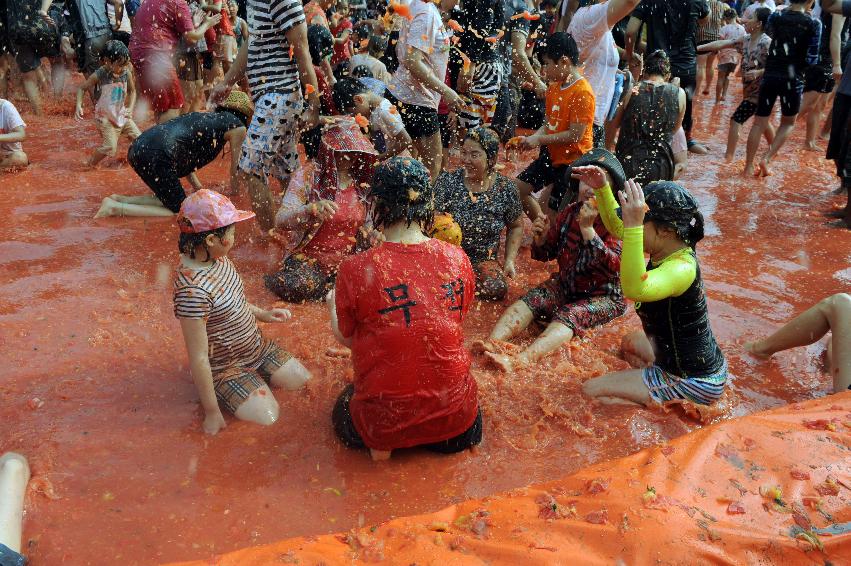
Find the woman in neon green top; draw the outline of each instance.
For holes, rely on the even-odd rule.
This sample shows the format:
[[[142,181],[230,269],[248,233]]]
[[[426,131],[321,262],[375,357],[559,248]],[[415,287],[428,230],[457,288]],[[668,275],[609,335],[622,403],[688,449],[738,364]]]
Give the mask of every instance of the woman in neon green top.
[[[651,182],[644,190],[632,179],[620,193],[622,220],[618,213],[618,204],[600,169],[595,166],[573,168],[574,176],[594,188],[600,215],[608,231],[623,239],[621,266],[621,282],[624,296],[634,301],[644,330],[624,336],[624,357],[635,369],[607,374],[585,382],[582,389],[586,394],[608,403],[632,402],[641,404],[658,403],[681,399],[708,405],[722,395],[727,376],[727,364],[711,330],[700,269],[695,252],[695,245],[703,236],[703,218],[692,195],[679,184],[669,181]],[[645,264],[645,251],[650,255],[650,264]]]

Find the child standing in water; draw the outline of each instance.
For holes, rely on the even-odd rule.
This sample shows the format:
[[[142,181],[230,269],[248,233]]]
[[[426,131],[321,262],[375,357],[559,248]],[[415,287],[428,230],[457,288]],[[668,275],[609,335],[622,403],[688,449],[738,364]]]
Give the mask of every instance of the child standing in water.
[[[727,364],[712,332],[700,269],[694,246],[703,238],[704,222],[694,197],[679,184],[669,181],[652,182],[644,190],[631,179],[620,193],[622,221],[617,212],[618,204],[601,170],[593,166],[574,168],[574,175],[588,185],[594,187],[600,214],[607,229],[622,239],[621,280],[624,296],[634,301],[644,330],[624,337],[623,347],[625,359],[635,368],[590,379],[583,384],[584,393],[605,403],[636,403],[644,405],[681,399],[708,406],[721,396],[727,379]],[[650,264],[645,264],[644,251],[650,254]]]
[[[290,312],[284,309],[265,310],[247,302],[242,281],[234,266],[227,256],[235,241],[235,224],[256,216],[253,212],[237,210],[228,198],[203,188],[183,200],[177,221],[180,229],[179,247],[182,260],[174,281],[174,312],[180,323],[189,358],[190,369],[205,413],[203,429],[207,434],[215,434],[226,425],[218,402],[239,419],[271,426],[278,418],[279,406],[267,384],[296,390],[312,377],[309,371],[296,359],[261,334],[257,322],[283,322],[291,318]]]
[[[336,289],[327,296],[333,333],[342,344],[351,348],[355,380],[339,396],[331,418],[338,437],[349,448],[369,448],[374,459],[388,459],[392,450],[417,446],[439,453],[456,453],[482,442],[482,417],[478,407],[476,383],[470,373],[470,355],[464,347],[463,322],[474,298],[475,278],[471,263],[461,248],[425,235],[434,218],[434,196],[429,172],[422,163],[411,158],[394,157],[377,168],[370,191],[375,200],[376,224],[383,232],[384,244],[342,261],[336,281]]]
[[[83,103],[84,93],[94,88],[99,93],[94,114],[102,136],[102,145],[96,149],[85,165],[93,168],[106,157],[116,156],[118,139],[122,135],[126,135],[132,142],[142,134],[132,118],[133,111],[136,100],[136,87],[130,65],[130,54],[128,48],[121,41],[111,40],[104,47],[101,57],[103,64],[77,89],[75,117],[81,120],[83,116]]]

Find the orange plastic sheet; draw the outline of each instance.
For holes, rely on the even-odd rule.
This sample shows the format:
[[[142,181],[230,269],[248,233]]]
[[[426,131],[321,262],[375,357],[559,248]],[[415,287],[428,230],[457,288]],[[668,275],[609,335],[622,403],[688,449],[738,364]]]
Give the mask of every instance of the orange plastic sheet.
[[[690,433],[667,444],[642,451],[625,458],[595,465],[564,479],[465,502],[431,514],[407,517],[341,534],[297,538],[185,564],[209,565],[326,564],[374,563],[431,565],[502,564],[554,564],[570,558],[583,564],[830,564],[851,564],[851,393],[845,393],[731,420]]]

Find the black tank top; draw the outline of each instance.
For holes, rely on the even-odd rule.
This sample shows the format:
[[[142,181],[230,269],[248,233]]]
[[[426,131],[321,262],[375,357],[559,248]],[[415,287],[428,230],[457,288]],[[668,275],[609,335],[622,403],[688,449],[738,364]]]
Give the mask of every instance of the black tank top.
[[[658,301],[641,303],[636,305],[637,312],[642,322],[645,333],[654,341],[656,348],[656,360],[655,364],[667,372],[681,377],[696,377],[713,374],[721,371],[724,365],[724,357],[715,339],[709,321],[707,305],[699,264],[698,263],[694,281],[687,291],[678,297],[671,297]],[[648,271],[653,267],[648,264]]]
[[[144,132],[133,144],[131,150],[134,154],[165,161],[173,167],[173,172],[179,177],[185,176],[203,167],[211,162],[219,155],[225,142],[224,136],[231,130],[245,125],[237,115],[229,111],[195,112],[180,116],[165,123],[154,126]]]

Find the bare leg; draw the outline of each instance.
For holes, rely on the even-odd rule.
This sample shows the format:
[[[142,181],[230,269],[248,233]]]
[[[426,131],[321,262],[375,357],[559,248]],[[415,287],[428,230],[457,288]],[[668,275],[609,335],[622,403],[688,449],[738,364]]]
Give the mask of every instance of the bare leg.
[[[796,116],[782,116],[780,124],[775,135],[774,139],[761,163],[762,175],[767,176],[771,175],[770,166],[771,160],[773,159],[785,143],[795,124]]]
[[[529,307],[522,301],[517,301],[506,310],[497,322],[490,335],[490,340],[508,341],[527,328],[533,319],[533,313]]]
[[[274,219],[276,211],[274,205],[271,191],[268,185],[259,177],[252,175],[246,175],[246,184],[251,201],[253,209],[257,216],[258,224],[264,233],[274,227]]]
[[[715,77],[715,66],[716,52],[711,52],[707,55],[706,64],[706,81],[704,87],[703,94],[708,95],[713,81]]]
[[[300,361],[295,358],[291,358],[285,363],[271,376],[270,381],[272,385],[283,388],[290,391],[299,389],[305,385],[312,377],[311,373],[303,365]]]
[[[559,322],[551,322],[544,331],[527,349],[513,357],[493,352],[486,352],[485,355],[493,361],[502,371],[509,372],[516,366],[524,366],[535,362],[552,352],[571,340],[574,334],[572,329]]]
[[[433,182],[439,174],[442,161],[442,145],[439,131],[427,137],[417,139],[413,141],[413,145],[417,153],[420,160],[429,171]]]
[[[538,217],[544,215],[543,211],[539,202],[533,194],[534,188],[532,185],[520,180],[516,180],[516,183],[521,201],[524,211],[529,218],[534,221]]]
[[[0,543],[6,546],[14,552],[20,553],[21,549],[23,506],[26,488],[30,478],[30,470],[26,458],[14,452],[7,452],[0,457]]]
[[[164,207],[159,199],[153,195],[131,196],[114,194],[107,198],[120,203],[153,206]]]
[[[750,131],[747,141],[747,146],[745,168],[743,174],[745,176],[753,176],[754,172],[754,163],[761,139],[766,128],[769,122],[770,117],[766,117],[756,116],[754,125]]]
[[[697,58],[697,63],[695,87],[694,93],[696,95],[702,92],[701,88],[706,78],[707,72],[707,61],[710,55],[706,54],[699,54]]]
[[[107,154],[101,152],[100,149],[95,149],[95,150],[89,160],[84,164],[88,167],[94,168],[104,159],[107,157]]]
[[[652,342],[651,342],[643,331],[638,330],[625,335],[622,339],[621,347],[624,360],[628,362],[634,368],[639,369],[651,366],[655,361],[655,354]]]
[[[26,95],[32,107],[34,114],[41,116],[43,109],[41,96],[39,88],[38,69],[22,74],[23,88]]]
[[[745,344],[744,348],[754,356],[765,359],[777,352],[814,343],[823,337],[828,331],[832,331],[831,344],[831,369],[835,392],[846,390],[851,384],[851,294],[840,293],[824,299],[806,311],[787,323],[783,327],[767,338]]]
[[[637,369],[631,369],[602,375],[584,382],[582,388],[585,395],[596,399],[605,404],[616,404],[633,403],[643,405],[651,404],[651,397],[643,379],[643,370]]]
[[[252,392],[246,400],[239,406],[235,412],[235,416],[241,420],[248,421],[267,426],[273,424],[278,420],[279,414],[279,406],[271,390],[266,384]]]
[[[725,161],[729,163],[733,161],[735,157],[735,152],[738,144],[738,140],[740,133],[741,125],[735,121],[731,119],[728,135],[727,147],[725,155]]]
[[[810,109],[806,117],[806,136],[804,149],[811,151],[821,151],[816,143],[816,139],[821,122],[823,109],[827,95],[822,93],[814,93],[810,92],[804,94],[805,98],[808,94],[813,95]]]
[[[162,206],[162,204],[156,205],[147,205],[129,204],[112,200],[110,197],[103,199],[100,209],[93,218],[98,218],[114,216],[151,217],[169,217],[175,215],[172,211]]]
[[[827,140],[829,139],[832,127],[833,106],[831,103],[828,114],[821,131],[820,135],[821,139]],[[4,92],[0,87],[0,93]]]
[[[775,138],[776,134],[776,130],[774,126],[771,122],[768,122],[764,132],[763,136],[769,145],[770,146],[773,142]]]
[[[0,161],[0,169],[9,169],[26,167],[29,164],[28,157],[23,151],[17,151],[8,155]]]

